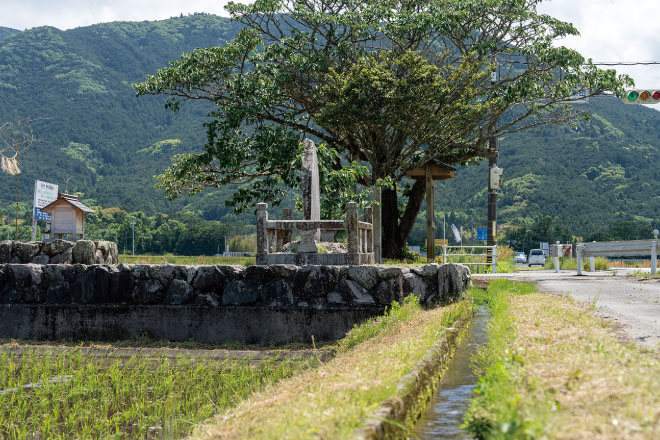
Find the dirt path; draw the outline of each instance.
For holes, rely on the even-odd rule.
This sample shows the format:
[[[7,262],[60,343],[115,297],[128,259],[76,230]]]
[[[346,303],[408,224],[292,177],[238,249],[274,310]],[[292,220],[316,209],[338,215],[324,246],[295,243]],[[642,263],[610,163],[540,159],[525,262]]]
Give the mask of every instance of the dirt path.
[[[553,271],[540,270],[538,271],[524,271],[512,274],[480,275],[474,277],[479,278],[505,277],[510,279],[533,282],[537,285],[540,291],[570,295],[571,297],[597,309],[604,318],[613,320],[621,324],[623,332],[640,345],[652,348],[660,348],[660,280],[651,280],[641,281],[635,278],[626,276],[627,270],[618,270],[587,273],[583,276],[578,277],[574,271],[562,271],[558,274]]]

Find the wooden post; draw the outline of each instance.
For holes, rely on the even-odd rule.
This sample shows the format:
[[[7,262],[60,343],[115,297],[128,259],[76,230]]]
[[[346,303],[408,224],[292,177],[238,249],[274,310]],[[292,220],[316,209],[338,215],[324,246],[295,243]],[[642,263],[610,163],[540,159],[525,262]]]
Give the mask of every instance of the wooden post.
[[[427,262],[433,262],[435,255],[434,241],[435,237],[434,214],[434,182],[432,174],[432,165],[430,162],[426,164],[426,172],[425,176],[426,182],[426,217],[427,239]]]
[[[256,264],[261,265],[266,264],[266,257],[268,253],[267,223],[268,222],[267,203],[257,203],[256,219],[257,241]]]

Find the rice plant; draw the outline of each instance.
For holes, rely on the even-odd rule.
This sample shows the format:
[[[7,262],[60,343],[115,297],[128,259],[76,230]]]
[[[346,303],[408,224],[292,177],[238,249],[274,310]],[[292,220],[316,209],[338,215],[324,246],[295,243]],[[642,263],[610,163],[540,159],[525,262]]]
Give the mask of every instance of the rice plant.
[[[251,363],[249,359],[238,361],[216,361],[181,358],[146,359],[136,355],[127,361],[111,358],[101,359],[83,356],[79,350],[75,349],[56,354],[27,350],[20,353],[0,352],[0,438],[15,439],[34,438],[170,438],[187,434],[193,426],[220,411],[234,406],[253,392],[269,384],[291,375],[315,362],[294,357],[282,360],[272,358],[257,364]]]

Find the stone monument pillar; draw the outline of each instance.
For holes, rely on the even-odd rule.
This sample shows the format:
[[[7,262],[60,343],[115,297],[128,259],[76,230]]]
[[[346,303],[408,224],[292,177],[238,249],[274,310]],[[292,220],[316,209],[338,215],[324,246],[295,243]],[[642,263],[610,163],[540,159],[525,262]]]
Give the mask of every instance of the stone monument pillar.
[[[315,143],[309,139],[305,139],[302,163],[302,181],[303,211],[305,220],[320,220],[320,190],[318,166],[318,161]],[[320,242],[320,229],[308,231],[302,231],[301,236],[300,245],[298,249],[299,252],[317,252],[316,242]]]

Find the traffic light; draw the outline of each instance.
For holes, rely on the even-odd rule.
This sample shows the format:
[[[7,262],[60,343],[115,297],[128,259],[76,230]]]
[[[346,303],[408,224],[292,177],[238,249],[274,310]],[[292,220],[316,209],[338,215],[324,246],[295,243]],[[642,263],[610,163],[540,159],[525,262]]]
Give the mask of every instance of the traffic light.
[[[622,100],[626,104],[656,104],[660,103],[660,90],[646,89],[636,89],[632,90],[628,90]]]

